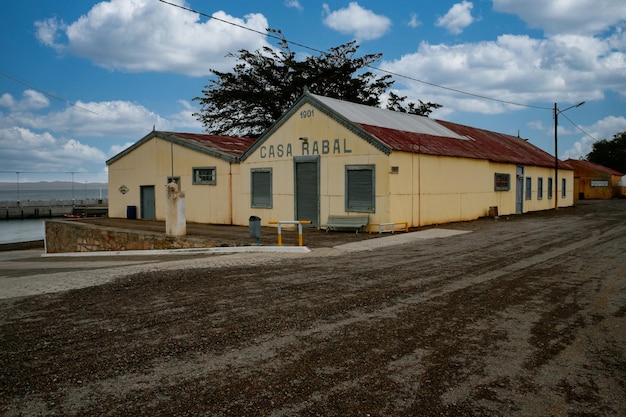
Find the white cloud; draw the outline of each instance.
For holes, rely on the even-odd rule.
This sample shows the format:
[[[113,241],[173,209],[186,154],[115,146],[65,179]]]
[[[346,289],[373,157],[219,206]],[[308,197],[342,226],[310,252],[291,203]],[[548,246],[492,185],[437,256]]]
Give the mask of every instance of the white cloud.
[[[548,39],[533,39],[528,36],[502,35],[495,41],[450,45],[421,43],[417,52],[405,55],[398,60],[382,63],[381,68],[400,74],[413,74],[414,78],[450,88],[473,93],[501,100],[524,104],[535,102],[573,102],[603,98],[605,90],[611,90],[619,94],[626,94],[626,80],[623,75],[625,58],[624,53],[612,50],[607,40],[576,35],[561,36]],[[463,109],[464,104],[474,106],[469,97],[416,82],[398,79],[396,85],[401,84],[411,91],[408,98],[417,97],[423,100],[424,93],[437,95],[445,100],[436,102],[457,109]],[[467,110],[475,112],[491,113],[509,110],[509,106],[483,100],[483,104]]]
[[[15,106],[15,101],[12,95],[8,93],[4,93],[0,98],[0,106],[4,107],[11,108]]]
[[[421,22],[419,21],[418,16],[416,13],[411,13],[410,15],[410,19],[407,25],[410,27],[415,28],[421,26]]]
[[[343,8],[335,11],[331,11],[328,5],[324,3],[323,8],[325,17],[323,21],[326,26],[343,34],[351,34],[358,40],[368,40],[377,39],[381,37],[388,31],[392,24],[391,20],[385,16],[376,14],[370,10],[364,9],[356,2],[350,2],[347,8]]]
[[[604,139],[611,140],[616,133],[626,131],[626,118],[622,116],[618,117],[614,116],[608,116],[597,122],[593,125],[588,127],[583,127],[583,130],[589,134],[589,136],[584,135],[582,138],[577,141],[562,155],[562,159],[572,158],[573,159],[579,159],[586,156],[592,149],[592,146],[595,141]]]
[[[286,7],[290,8],[294,8],[301,11],[302,9],[303,11],[303,7],[298,0],[286,0],[285,3]]]
[[[437,20],[436,25],[437,26],[446,28],[452,34],[461,34],[465,28],[473,23],[475,19],[471,16],[471,11],[473,7],[473,3],[464,0],[462,3],[458,3],[452,6],[452,8],[442,17]]]
[[[127,142],[123,144],[117,144],[110,147],[108,153],[108,157],[112,157],[118,154],[136,143],[134,142]]]
[[[523,20],[531,27],[541,29],[550,34],[561,33],[596,34],[604,31],[615,25],[626,22],[626,3],[622,0],[586,0],[564,1],[528,0],[493,0],[493,7],[496,11],[518,15]]]
[[[127,140],[143,137],[153,129],[177,131],[202,132],[203,126],[191,115],[197,110],[189,101],[179,100],[181,110],[164,118],[140,105],[128,101],[77,102],[75,106],[64,107],[60,110],[41,109],[29,103],[36,102],[40,94],[27,89],[22,100],[15,100],[8,92],[0,96],[0,105],[9,109],[7,114],[0,112],[0,163],[3,170],[26,172],[91,172],[100,171],[106,160],[133,144]]]
[[[126,137],[130,135],[141,135],[145,132],[151,130],[153,125],[163,126],[164,129],[171,128],[170,122],[140,105],[125,101],[86,102],[78,101],[75,106],[66,107],[59,111],[51,111],[44,114],[28,112],[14,112],[0,119],[0,127],[21,126],[36,130],[46,130],[67,135],[76,135],[82,137]]]
[[[41,172],[46,171],[55,172],[68,171],[90,162],[104,162],[105,154],[97,148],[82,143],[74,139],[58,139],[49,132],[38,133],[22,127],[12,127],[10,128],[0,128],[0,152],[3,156],[3,169],[12,170]]]
[[[9,108],[10,111],[23,111],[36,110],[48,107],[50,103],[47,97],[42,93],[32,90],[24,90],[23,97],[21,100],[16,100],[13,96],[8,93],[3,94],[0,98],[0,106]]]
[[[203,132],[204,130],[202,123],[197,120],[193,115],[193,113],[198,113],[200,109],[192,106],[192,104],[184,100],[178,100],[178,102],[183,108],[178,112],[170,115],[166,118],[173,127],[173,128],[187,132]],[[161,126],[157,126],[157,130],[159,130]]]
[[[36,34],[37,39],[43,44],[54,48],[60,51],[63,50],[63,45],[58,42],[59,35],[66,29],[66,25],[55,18],[49,18],[44,20],[35,22]]]
[[[262,14],[250,14],[238,19],[219,10],[212,15],[216,18],[201,22],[199,15],[157,1],[147,0],[111,0],[98,3],[87,13],[71,24],[67,24],[51,19],[36,22],[38,39],[44,44],[91,60],[96,64],[105,68],[137,72],[143,71],[172,72],[195,76],[209,75],[209,69],[224,70],[232,69],[233,59],[224,56],[242,49],[255,50],[267,45],[265,38],[257,33],[224,22],[229,22],[264,33],[269,24]],[[67,43],[60,43],[59,39],[62,32],[67,39]],[[174,3],[183,4],[182,0]]]

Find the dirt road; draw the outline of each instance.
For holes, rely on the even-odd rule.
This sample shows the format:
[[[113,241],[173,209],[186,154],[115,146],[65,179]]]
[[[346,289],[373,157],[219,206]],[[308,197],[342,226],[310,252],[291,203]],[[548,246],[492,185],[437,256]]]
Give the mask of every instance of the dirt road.
[[[626,416],[626,200],[601,202],[584,202],[573,208],[493,220],[487,219],[444,227],[471,233],[367,250],[319,248],[306,255],[277,255],[273,258],[249,254],[225,255],[155,263],[141,273],[129,263],[126,275],[110,283],[51,294],[0,300],[0,410],[2,415],[281,416]],[[25,272],[4,270],[4,277],[29,279]]]

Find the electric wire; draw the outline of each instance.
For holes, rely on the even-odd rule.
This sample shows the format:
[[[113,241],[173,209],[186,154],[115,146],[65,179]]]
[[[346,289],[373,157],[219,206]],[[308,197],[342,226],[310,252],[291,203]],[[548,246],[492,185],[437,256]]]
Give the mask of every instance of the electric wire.
[[[98,113],[84,107],[79,106],[63,98],[59,97],[40,89],[35,87],[12,76],[3,72],[0,72],[0,75],[15,82],[27,87],[31,89],[39,92],[52,99],[60,101],[77,108],[94,114],[99,115]]]
[[[22,173],[29,174],[70,174],[74,175],[83,174],[103,174],[103,172],[80,171],[37,171],[15,170],[0,170],[0,173],[19,174],[24,174]]]
[[[551,107],[538,106],[514,102],[495,98],[479,94],[469,92],[441,85],[401,74],[370,65],[366,65],[366,67],[375,70],[397,77],[420,83],[441,89],[486,100],[492,101],[515,106],[545,110],[551,110]],[[300,47],[319,53],[325,53],[325,51],[307,45],[282,38],[269,32],[264,32],[213,16],[203,12],[180,5],[175,4],[165,0],[157,0],[163,3],[187,11],[240,28],[242,29],[278,40],[284,40],[292,45]]]
[[[564,117],[567,120],[577,129],[585,135],[591,139],[595,142],[599,140],[595,138],[588,133],[575,123],[563,113],[560,113],[560,116]]]

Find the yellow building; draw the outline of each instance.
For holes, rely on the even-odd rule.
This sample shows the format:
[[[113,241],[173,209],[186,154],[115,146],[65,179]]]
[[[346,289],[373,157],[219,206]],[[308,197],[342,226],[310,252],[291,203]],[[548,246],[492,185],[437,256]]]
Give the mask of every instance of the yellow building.
[[[599,164],[583,160],[568,159],[566,163],[574,168],[574,196],[575,200],[590,199],[609,199],[621,197],[623,195],[622,191],[621,180],[625,174]]]
[[[164,219],[165,184],[173,176],[186,194],[186,218],[190,222],[247,225],[250,216],[259,216],[265,225],[271,220],[309,220],[319,228],[331,215],[368,216],[369,223],[407,222],[410,227],[476,219],[496,210],[501,215],[548,209],[573,204],[573,170],[559,161],[558,194],[554,193],[554,157],[520,138],[433,119],[346,102],[305,92],[298,102],[257,140],[177,133],[153,132],[128,149],[109,160],[109,216],[114,217],[132,216],[134,207],[139,218]]]

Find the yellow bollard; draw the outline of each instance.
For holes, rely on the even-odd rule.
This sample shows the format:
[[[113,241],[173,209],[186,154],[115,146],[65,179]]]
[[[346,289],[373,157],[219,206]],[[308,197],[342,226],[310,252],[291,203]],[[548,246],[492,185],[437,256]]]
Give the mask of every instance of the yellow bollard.
[[[298,245],[303,247],[303,243],[302,224],[311,224],[311,221],[307,220],[295,221],[297,220],[289,221],[285,221],[271,220],[267,223],[272,224],[277,224],[278,226],[277,230],[278,236],[278,246],[282,246],[282,237],[281,226],[286,224],[297,225],[298,227]]]

